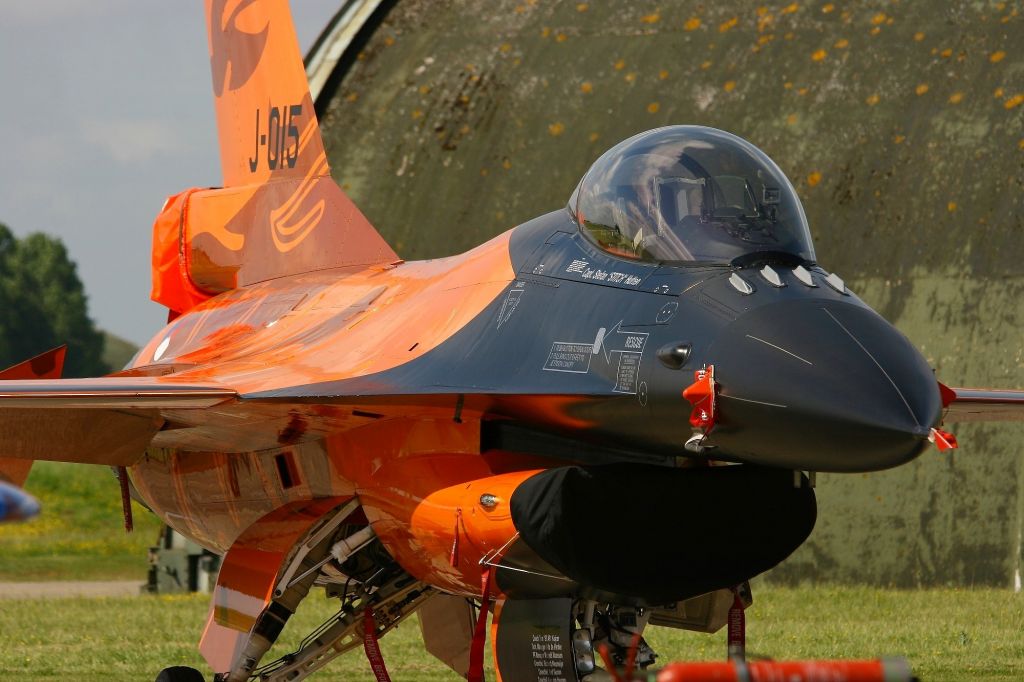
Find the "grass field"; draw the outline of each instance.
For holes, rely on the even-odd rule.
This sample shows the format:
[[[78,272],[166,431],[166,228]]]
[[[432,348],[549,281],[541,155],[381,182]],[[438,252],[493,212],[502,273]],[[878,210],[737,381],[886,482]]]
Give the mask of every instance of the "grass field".
[[[903,655],[924,681],[1024,680],[1024,595],[998,590],[936,590],[900,591],[852,587],[812,587],[790,588],[755,583],[755,605],[748,613],[748,649],[753,653],[778,658],[849,658]],[[205,596],[163,596],[112,599],[0,600],[0,680],[38,681],[77,680],[103,682],[151,680],[164,665],[186,664],[206,670],[196,648],[207,611]],[[136,505],[136,533],[123,533],[118,485],[108,468],[45,463],[36,464],[27,486],[44,503],[43,515],[29,523],[0,525],[0,580],[131,579],[145,582],[147,548],[155,539],[160,525],[150,513]],[[460,679],[423,651],[417,623],[410,621],[381,640],[384,654],[395,681],[456,680]],[[647,638],[663,658],[659,660],[716,660],[725,656],[724,632],[710,636],[651,627]],[[282,654],[332,613],[332,604],[313,594],[288,626],[276,654]],[[372,680],[361,652],[354,652],[331,664],[324,679]]]
[[[1007,681],[1024,679],[1024,596],[996,590],[949,590],[894,591],[869,588],[808,587],[790,588],[755,586],[755,604],[748,612],[748,651],[780,659],[876,657],[882,655],[905,655],[925,682],[977,680]],[[196,649],[208,603],[202,596],[0,601],[0,679],[36,682],[73,680],[102,682],[150,680],[166,664],[188,664],[207,671]],[[417,624],[410,620],[381,640],[385,660],[395,681],[455,681],[460,679],[423,651]],[[711,636],[651,627],[647,637],[664,661],[672,660],[717,660],[725,655],[724,631]],[[331,604],[313,594],[286,628],[278,655],[333,612]],[[322,675],[325,679],[373,680],[361,651],[354,651],[334,662]]]
[[[147,548],[156,542],[160,526],[159,520],[145,508],[133,502],[135,530],[131,535],[124,532],[119,484],[109,467],[46,462],[36,462],[25,487],[41,501],[43,509],[40,516],[27,523],[0,525],[0,580],[74,580],[145,579],[147,568]]]

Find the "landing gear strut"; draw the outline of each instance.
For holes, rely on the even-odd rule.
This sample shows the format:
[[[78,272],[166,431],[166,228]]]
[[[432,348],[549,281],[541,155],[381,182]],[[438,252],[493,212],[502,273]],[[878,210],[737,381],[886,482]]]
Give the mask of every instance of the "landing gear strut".
[[[640,671],[654,663],[656,654],[641,636],[652,614],[649,609],[565,598],[532,600],[505,600],[496,610],[497,633],[494,645],[496,664],[503,678],[526,682],[554,679],[595,682],[612,679],[599,665],[618,669],[625,667]]]
[[[327,522],[309,534],[282,567],[271,600],[256,622],[233,669],[215,677],[216,682],[245,682],[252,680],[271,682],[296,682],[321,669],[336,657],[361,644],[366,646],[368,654],[376,645],[376,640],[417,609],[424,600],[435,592],[433,588],[413,578],[400,567],[384,549],[369,526],[352,521],[359,502],[354,500],[344,506]],[[259,666],[260,660],[269,649],[300,602],[314,586],[323,586],[329,597],[337,597],[341,602],[339,611],[303,640],[297,650],[272,662]]]
[[[577,672],[581,680],[587,680],[596,669],[595,652],[599,654],[605,665],[632,670],[643,670],[654,663],[657,655],[641,636],[650,619],[651,613],[649,609],[602,604],[591,601],[581,603],[577,617],[579,624],[573,634],[573,648],[576,655]],[[585,642],[589,637],[589,657]],[[599,672],[593,679],[601,679]]]
[[[344,601],[339,611],[303,640],[298,650],[252,671],[253,677],[266,682],[290,682],[303,679],[322,668],[337,657],[364,643],[364,623],[373,622],[375,631],[372,637],[374,641],[392,629],[406,617],[416,610],[425,599],[433,594],[433,589],[403,574],[379,585],[360,589]],[[372,613],[372,620],[366,617],[367,609]]]
[[[217,623],[211,615],[200,649],[213,669],[220,670],[213,682],[297,682],[316,672],[338,656],[362,644],[374,669],[384,669],[375,641],[416,610],[436,590],[410,576],[386,551],[360,512],[357,498],[341,505],[306,532],[287,555],[282,554],[276,573],[262,573],[269,597],[260,611],[252,614],[254,622],[248,632]],[[314,587],[323,587],[328,597],[340,599],[340,610],[301,642],[294,652],[261,666],[261,660],[277,639],[295,609]],[[237,575],[261,575],[252,571],[238,570],[238,565],[248,559],[250,547],[237,541],[225,558],[225,565],[236,573],[221,572],[217,586],[228,599],[240,588]],[[175,667],[163,670],[156,682],[205,682],[202,674],[191,668]],[[218,640],[208,636],[216,626]]]

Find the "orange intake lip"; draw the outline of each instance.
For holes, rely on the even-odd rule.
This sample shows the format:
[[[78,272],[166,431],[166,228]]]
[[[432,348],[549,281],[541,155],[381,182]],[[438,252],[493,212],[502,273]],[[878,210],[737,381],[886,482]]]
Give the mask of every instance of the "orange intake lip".
[[[482,567],[498,562],[519,533],[512,520],[510,505],[512,493],[524,481],[541,470],[528,470],[480,478],[436,491],[425,497],[414,509],[409,524],[409,532],[418,538],[423,545],[435,547],[435,555],[446,557],[450,570],[445,577],[465,592],[475,594],[479,592]],[[397,556],[398,561],[404,565],[402,556]]]

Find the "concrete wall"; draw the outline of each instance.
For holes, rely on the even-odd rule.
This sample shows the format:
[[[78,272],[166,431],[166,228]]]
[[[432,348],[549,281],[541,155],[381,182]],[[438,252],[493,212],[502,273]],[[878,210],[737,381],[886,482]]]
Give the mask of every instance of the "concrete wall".
[[[330,158],[337,179],[405,259],[432,257],[461,251],[528,218],[563,205],[581,176],[603,150],[635,132],[666,124],[689,123],[721,127],[759,144],[790,175],[805,204],[822,265],[843,275],[851,288],[901,328],[924,352],[946,384],[1024,387],[1024,6],[1019,2],[800,2],[763,5],[737,2],[556,2],[480,0],[453,2],[399,1],[386,6],[387,14],[343,69],[323,116]],[[956,428],[962,448],[953,455],[930,452],[899,470],[868,475],[819,476],[820,521],[810,541],[774,573],[777,579],[823,578],[894,585],[959,584],[1012,585],[1021,565],[1024,512],[1024,424],[996,424]]]

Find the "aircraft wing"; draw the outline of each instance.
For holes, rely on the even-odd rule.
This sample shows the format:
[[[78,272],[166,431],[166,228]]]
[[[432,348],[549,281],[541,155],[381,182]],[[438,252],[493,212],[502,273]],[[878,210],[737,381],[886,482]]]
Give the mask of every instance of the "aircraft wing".
[[[955,396],[946,409],[945,422],[996,421],[1024,421],[1024,391],[966,388],[952,388]]]
[[[202,410],[237,398],[237,392],[217,385],[180,384],[148,377],[136,378],[105,377],[96,379],[0,381],[0,457],[30,460],[51,460],[123,466],[136,462],[156,434],[165,425],[164,411]]]

